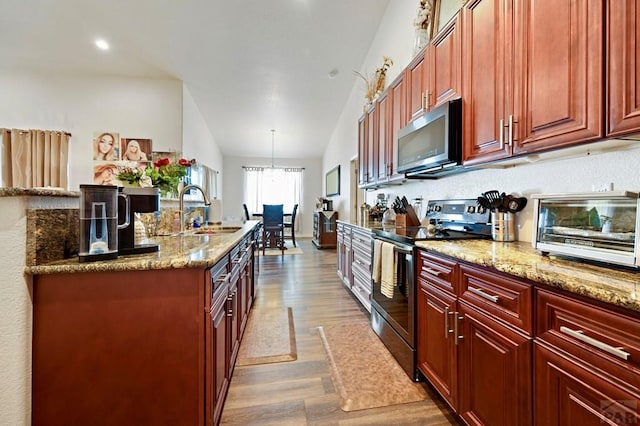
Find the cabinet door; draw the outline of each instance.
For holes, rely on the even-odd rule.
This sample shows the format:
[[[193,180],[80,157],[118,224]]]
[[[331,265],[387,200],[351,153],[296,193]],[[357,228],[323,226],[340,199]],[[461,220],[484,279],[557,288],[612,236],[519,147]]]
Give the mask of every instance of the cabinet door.
[[[358,185],[361,186],[365,185],[367,177],[368,167],[367,163],[368,147],[368,140],[367,115],[365,114],[359,119],[358,124]]]
[[[607,5],[607,73],[606,80],[608,85],[607,90],[608,122],[607,135],[613,136],[640,131],[640,76],[638,51],[640,44],[640,3],[635,0],[608,0]]]
[[[513,143],[513,154],[532,152],[603,138],[603,76],[604,2],[581,1],[575,2],[551,0],[532,0],[518,2],[522,7],[522,23],[514,27],[517,39],[514,45],[514,63],[520,64],[515,73],[515,109],[507,118],[512,123],[508,130],[507,140]]]
[[[228,332],[228,341],[229,373],[229,377],[231,376],[237,357],[239,349],[239,315],[238,296],[237,292],[238,292],[237,286],[238,282],[236,276],[235,280],[233,277],[231,282],[227,300]]]
[[[396,172],[398,163],[397,156],[398,131],[407,124],[406,111],[406,98],[405,94],[406,86],[404,80],[404,73],[401,73],[391,84],[388,90],[390,94],[391,106],[389,113],[389,136],[386,147],[386,155],[390,176],[389,180],[396,180],[404,178],[404,174]]]
[[[613,380],[604,380],[603,376],[589,371],[588,367],[580,365],[559,352],[543,344],[535,343],[535,424],[542,426],[565,425],[594,426],[609,425],[640,425],[640,396],[617,386]]]
[[[417,329],[418,337],[417,350],[418,368],[426,376],[429,381],[448,402],[453,407],[457,407],[457,390],[456,345],[454,331],[454,326],[456,306],[456,300],[454,296],[438,290],[423,279],[418,277],[419,288],[418,292],[417,313],[418,318]]]
[[[387,89],[380,97],[377,102],[376,110],[377,132],[376,142],[374,148],[374,154],[376,166],[375,180],[378,182],[386,181],[388,176],[388,169],[387,165],[388,161],[387,152],[386,148],[389,143],[390,136],[389,129],[389,122],[390,100]]]
[[[512,21],[511,16],[514,0],[471,0],[463,9],[463,44],[462,48],[465,53],[463,63],[463,164],[470,165],[507,157],[511,150],[505,140],[505,119],[510,108],[510,62]]]
[[[217,424],[222,412],[225,397],[229,384],[230,374],[227,339],[228,337],[228,321],[226,305],[226,300],[227,288],[222,288],[222,296],[218,297],[211,309],[207,329],[208,344],[206,349],[207,353],[207,375],[208,387],[205,393],[208,399],[207,403],[210,408],[207,413],[208,417],[208,424]]]
[[[468,425],[532,425],[532,339],[508,327],[504,326],[462,301],[458,301],[458,308],[462,318],[460,327],[459,352],[458,364],[459,368],[459,403],[458,412]]]
[[[428,73],[429,77],[427,95],[427,100],[428,108],[431,109],[443,104],[452,99],[460,96],[462,83],[461,78],[462,51],[461,46],[461,24],[462,20],[460,12],[445,28],[441,29],[437,37],[431,43],[431,47],[426,50],[429,57]]]
[[[367,126],[367,138],[366,147],[367,151],[366,155],[365,180],[365,184],[370,184],[375,182],[376,168],[376,161],[378,137],[377,132],[378,123],[375,102],[374,105],[366,114]]]
[[[408,123],[424,114],[427,110],[426,100],[427,78],[426,68],[428,64],[425,58],[426,51],[431,47],[427,46],[427,48],[421,51],[412,61],[407,67],[405,76],[407,87],[406,91],[407,99],[407,109]]]

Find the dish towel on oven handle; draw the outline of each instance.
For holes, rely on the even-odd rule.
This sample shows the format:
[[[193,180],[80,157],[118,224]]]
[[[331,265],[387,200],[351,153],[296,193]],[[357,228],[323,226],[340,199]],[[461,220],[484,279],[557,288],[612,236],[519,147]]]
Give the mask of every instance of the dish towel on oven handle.
[[[397,283],[396,278],[396,272],[397,268],[396,259],[396,255],[393,244],[385,242],[383,242],[381,253],[381,293],[386,297],[392,299],[394,295],[394,290]]]
[[[388,298],[393,298],[394,292],[394,288],[397,284],[396,276],[397,260],[393,244],[374,239],[374,246],[372,272],[372,278],[375,283],[380,283],[381,293]]]

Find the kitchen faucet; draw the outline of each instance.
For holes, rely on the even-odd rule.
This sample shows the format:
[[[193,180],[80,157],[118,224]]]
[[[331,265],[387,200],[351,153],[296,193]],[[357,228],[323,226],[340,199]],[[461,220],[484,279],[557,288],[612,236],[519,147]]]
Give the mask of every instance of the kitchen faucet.
[[[191,189],[198,189],[203,195],[204,199],[204,203],[206,206],[210,206],[211,202],[208,196],[202,187],[198,185],[194,184],[190,184],[183,187],[179,194],[179,205],[180,227],[180,232],[184,232],[184,196],[187,191]]]

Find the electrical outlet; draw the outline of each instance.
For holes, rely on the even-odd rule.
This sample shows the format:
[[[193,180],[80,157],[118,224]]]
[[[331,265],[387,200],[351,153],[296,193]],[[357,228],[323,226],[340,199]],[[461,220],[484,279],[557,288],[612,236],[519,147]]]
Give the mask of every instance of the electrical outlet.
[[[613,191],[614,183],[612,182],[608,183],[592,184],[592,192],[602,192]]]

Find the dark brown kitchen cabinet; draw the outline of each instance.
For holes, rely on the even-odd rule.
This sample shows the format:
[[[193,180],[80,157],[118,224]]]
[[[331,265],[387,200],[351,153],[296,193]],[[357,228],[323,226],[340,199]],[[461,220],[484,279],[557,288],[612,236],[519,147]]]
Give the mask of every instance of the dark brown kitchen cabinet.
[[[207,289],[206,298],[211,301],[209,309],[209,317],[206,322],[205,331],[205,339],[206,345],[205,350],[206,360],[205,364],[206,384],[205,393],[207,405],[207,425],[215,425],[220,419],[231,377],[230,372],[230,352],[228,343],[229,337],[230,324],[227,316],[229,287],[228,278],[228,266],[226,262],[221,262],[208,271],[210,283]]]
[[[427,108],[430,110],[460,96],[462,89],[462,36],[461,32],[462,16],[459,12],[446,26],[441,29],[431,42],[426,51],[428,66],[424,69],[428,72],[427,76],[428,88],[426,96]]]
[[[638,49],[640,29],[640,3],[635,0],[607,0],[607,33],[606,37],[607,67],[606,89],[608,110],[607,121],[607,136],[619,136],[640,131],[640,82]]]
[[[535,359],[535,400],[536,424],[545,425],[578,424],[582,425],[611,424],[640,424],[640,418],[640,331],[640,320],[582,301],[537,288],[536,293],[537,309]]]
[[[313,236],[312,241],[315,246],[319,248],[336,248],[337,240],[337,225],[338,213],[331,211],[332,212],[315,211],[313,218]]]
[[[387,164],[387,147],[390,137],[390,123],[389,125],[392,99],[389,90],[385,90],[380,96],[376,102],[376,135],[373,148],[373,152],[375,160],[375,173],[374,180],[376,183],[383,182],[388,179],[389,171]]]
[[[369,170],[367,161],[368,151],[368,127],[367,114],[365,113],[358,121],[358,186],[360,187],[364,186],[367,182]]]
[[[529,333],[531,326],[531,286],[482,268],[474,267],[419,250],[418,255],[417,280],[419,284],[417,313],[418,319],[418,368],[455,411],[469,424],[506,425],[516,424],[527,425],[532,423],[532,338]],[[521,329],[522,324],[529,330]]]
[[[560,2],[553,0],[472,0],[463,7],[463,32],[464,68],[463,97],[464,135],[463,162],[469,165],[601,139],[603,135],[603,32],[604,2]]]
[[[375,182],[377,170],[376,171],[378,131],[378,115],[375,101],[365,112],[359,121],[358,130],[358,183],[361,188]]]
[[[428,59],[425,59],[426,51],[429,47],[428,46],[417,54],[407,67],[405,71],[406,91],[407,121],[410,122],[420,117],[426,113],[428,109],[427,100],[428,80],[428,74],[426,69],[428,66]]]
[[[391,104],[388,108],[389,121],[387,125],[389,129],[385,146],[385,155],[388,177],[388,182],[395,182],[404,178],[404,174],[398,173],[397,169],[398,165],[397,152],[398,134],[399,130],[407,124],[406,109],[406,87],[404,79],[404,73],[400,73],[388,88]]]
[[[417,301],[418,332],[417,341],[417,357],[419,369],[451,407],[457,407],[458,390],[457,347],[453,328],[457,309],[456,297],[432,285],[423,278],[418,278],[419,287]]]
[[[453,327],[459,330],[458,362],[460,379],[458,412],[468,425],[532,425],[532,337],[502,324],[464,301],[458,300],[457,325]]]
[[[241,300],[248,306],[248,288],[254,287],[245,274],[232,275],[231,256],[229,252],[211,268],[193,268],[158,270],[89,272],[37,275],[33,276],[33,334],[32,425],[78,424],[105,425],[176,425],[214,425],[218,423],[226,395],[243,329]],[[243,270],[241,262],[236,265]]]

